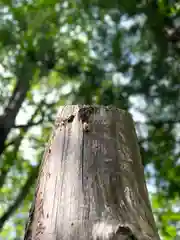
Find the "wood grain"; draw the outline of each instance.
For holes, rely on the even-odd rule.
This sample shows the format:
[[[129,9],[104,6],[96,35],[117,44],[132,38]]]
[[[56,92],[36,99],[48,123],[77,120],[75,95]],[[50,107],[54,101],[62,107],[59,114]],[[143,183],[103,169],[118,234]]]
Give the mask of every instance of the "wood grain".
[[[48,146],[44,155],[41,168],[39,175],[34,203],[33,213],[26,229],[25,240],[102,240],[110,239],[125,240],[160,240],[158,235],[149,201],[140,154],[133,122],[131,115],[124,111],[113,107],[95,106],[70,105],[60,108],[55,123],[55,127]]]

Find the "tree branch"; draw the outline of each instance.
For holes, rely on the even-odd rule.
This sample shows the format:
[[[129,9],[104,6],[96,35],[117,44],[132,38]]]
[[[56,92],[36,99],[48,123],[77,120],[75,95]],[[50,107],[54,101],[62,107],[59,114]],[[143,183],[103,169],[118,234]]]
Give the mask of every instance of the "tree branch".
[[[17,154],[19,150],[19,148],[21,144],[21,142],[23,138],[22,134],[21,137],[20,135],[14,145],[14,147],[11,153],[13,153],[13,156],[9,157],[8,159],[8,163],[5,162],[3,167],[1,168],[0,181],[0,188],[4,185],[6,178],[7,175],[14,162],[17,157]],[[7,154],[8,156],[8,153]]]
[[[7,163],[5,162],[4,166],[2,168],[0,176],[0,188],[2,187],[5,181],[7,175],[11,166],[12,166],[14,162],[17,157],[16,157],[19,150],[19,148],[24,137],[27,132],[32,125],[33,127],[33,121],[35,117],[36,117],[38,113],[41,109],[42,106],[44,102],[44,100],[42,100],[31,117],[31,118],[26,125],[21,125],[21,131],[20,135],[7,144],[5,147],[6,148],[11,145],[14,144],[13,150],[14,157],[11,156],[11,157],[8,162],[8,165],[9,167],[6,166]],[[44,113],[42,113],[42,119],[38,122],[43,122],[44,118]]]
[[[13,126],[14,126],[15,120],[16,117],[22,104],[24,101],[27,93],[30,88],[30,84],[32,77],[32,72],[31,75],[24,79],[24,75],[27,75],[27,72],[26,74],[24,73],[23,75],[24,69],[22,69],[22,71],[21,76],[19,76],[19,80],[17,82],[16,86],[12,95],[9,101],[8,105],[5,109],[5,111],[4,115],[0,116],[0,155],[2,154],[5,148],[5,142],[10,131]],[[31,72],[31,70],[27,71],[30,72]]]
[[[25,128],[29,127],[27,128],[31,127],[36,126],[42,123],[44,119],[43,118],[38,121],[36,122],[30,122],[26,124],[14,125],[13,129],[14,128]]]
[[[24,185],[21,189],[13,204],[11,205],[10,206],[5,213],[4,213],[0,219],[0,230],[2,229],[5,223],[9,218],[16,210],[20,205],[26,196],[28,195],[30,187],[34,184],[38,172],[39,166],[35,167],[34,167],[31,172]]]

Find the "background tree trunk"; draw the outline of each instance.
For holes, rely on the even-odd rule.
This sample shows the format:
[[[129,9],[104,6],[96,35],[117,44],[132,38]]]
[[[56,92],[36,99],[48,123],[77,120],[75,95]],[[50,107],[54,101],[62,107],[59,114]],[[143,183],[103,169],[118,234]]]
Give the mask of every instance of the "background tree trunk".
[[[44,156],[39,175],[34,203],[33,203],[25,233],[25,240],[82,240],[98,239],[139,240],[159,240],[148,196],[136,135],[131,116],[126,112],[113,107],[95,106],[82,106],[77,105],[61,107],[56,120],[55,128]]]

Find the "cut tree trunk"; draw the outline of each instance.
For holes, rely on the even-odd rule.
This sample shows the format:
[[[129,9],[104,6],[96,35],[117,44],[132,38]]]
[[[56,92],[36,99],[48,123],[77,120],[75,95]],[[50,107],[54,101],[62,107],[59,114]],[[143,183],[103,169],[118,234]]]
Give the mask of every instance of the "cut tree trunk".
[[[55,122],[55,128],[45,153],[40,171],[34,200],[25,232],[24,240],[104,240],[108,239],[127,240],[159,240],[158,232],[156,228],[148,196],[140,154],[133,122],[131,115],[124,111],[114,108],[116,107],[70,105],[70,106],[61,107]]]

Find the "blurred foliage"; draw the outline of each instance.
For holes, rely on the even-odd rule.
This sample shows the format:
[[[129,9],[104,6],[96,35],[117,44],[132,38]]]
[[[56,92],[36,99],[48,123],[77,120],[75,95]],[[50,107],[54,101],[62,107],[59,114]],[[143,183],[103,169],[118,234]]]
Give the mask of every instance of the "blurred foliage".
[[[143,163],[145,168],[148,185],[153,190],[150,194],[153,209],[159,231],[163,240],[170,240],[180,237],[180,133],[180,18],[180,4],[176,1],[113,0],[109,1],[97,0],[72,0],[66,1],[46,0],[18,1],[1,0],[0,7],[0,63],[0,187],[0,239],[18,240],[22,238],[30,204],[32,200],[34,191],[34,185],[45,144],[48,139],[58,106],[66,104],[89,104],[93,103],[116,106],[127,110],[133,114],[136,125]]]

